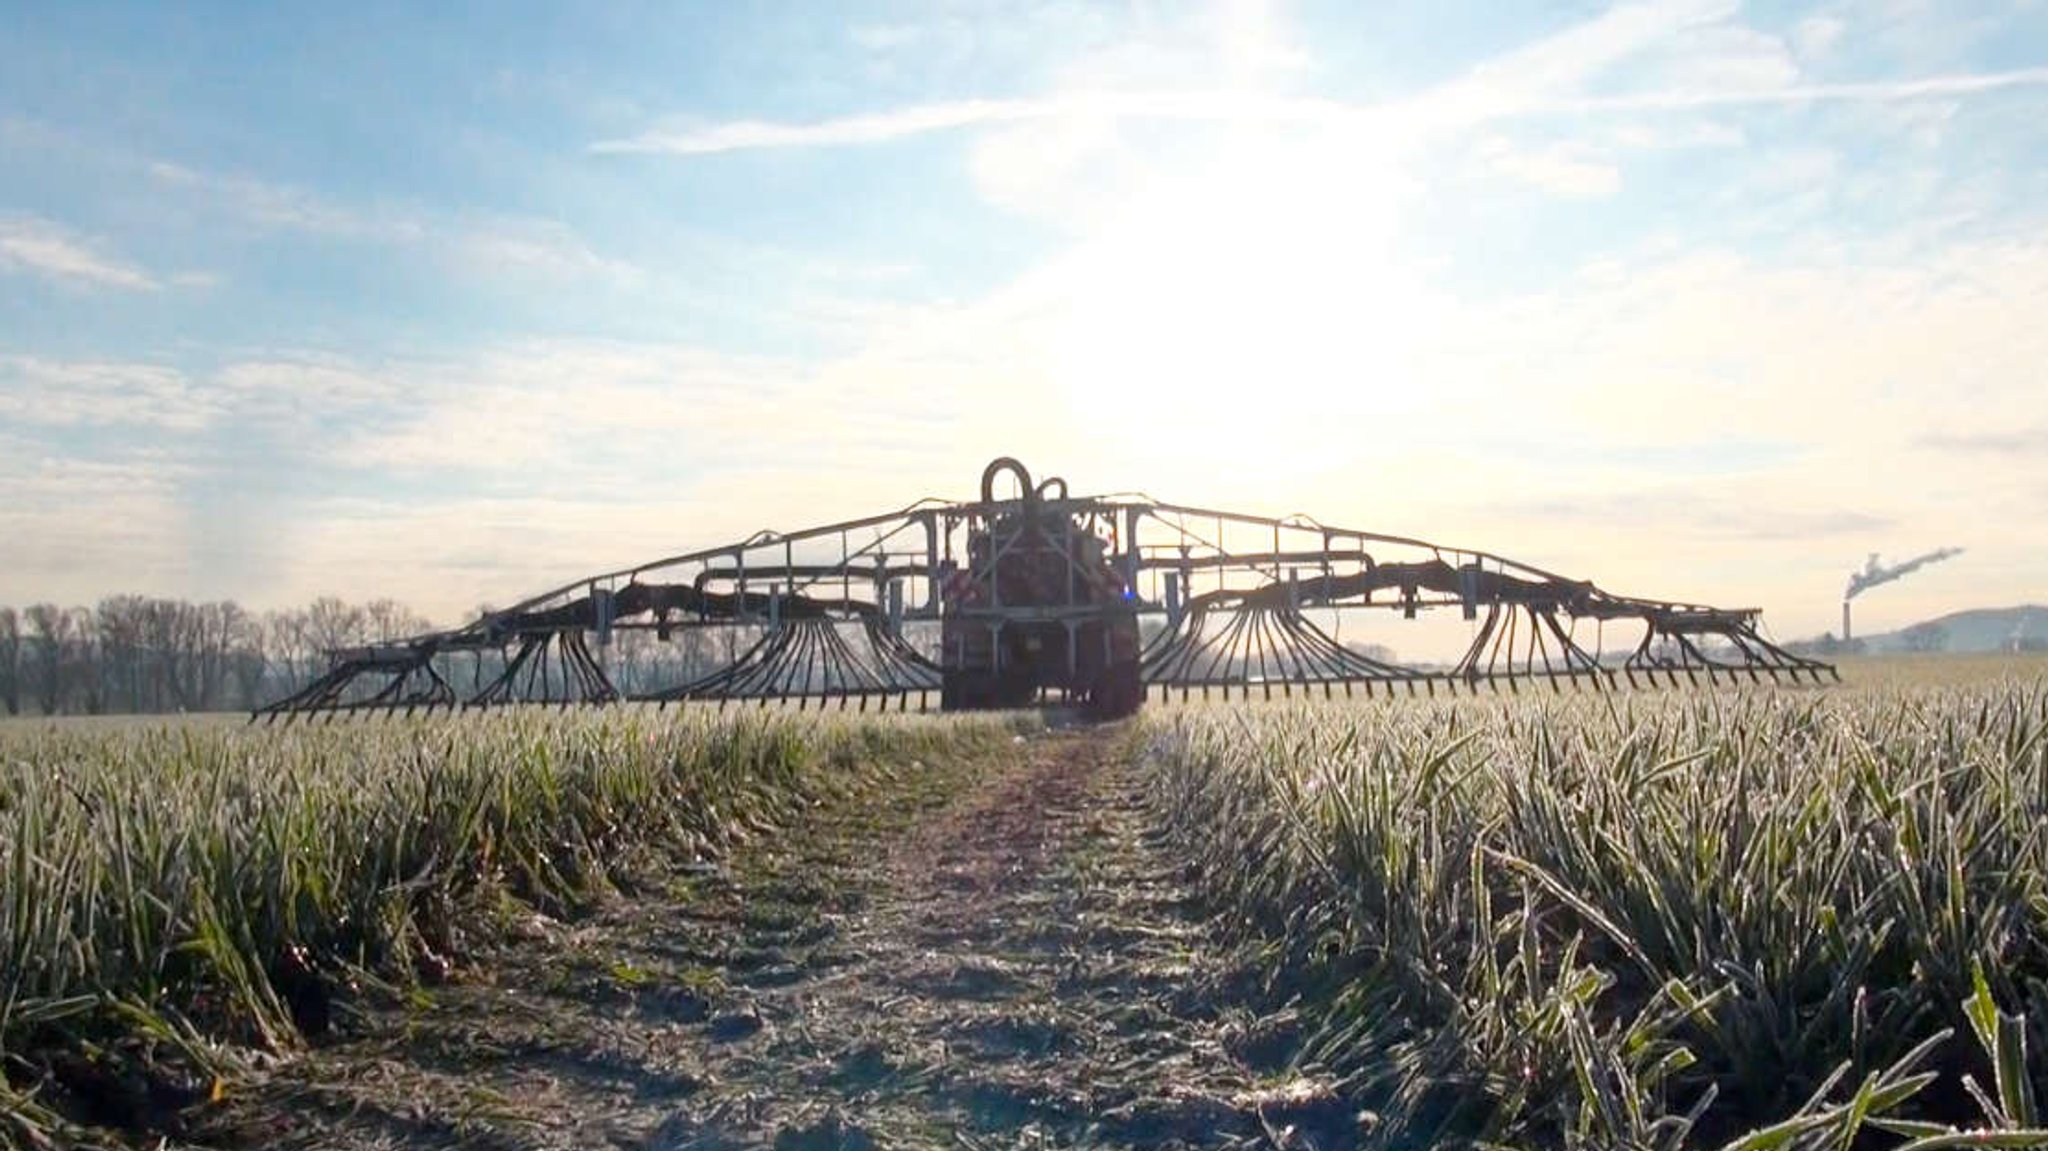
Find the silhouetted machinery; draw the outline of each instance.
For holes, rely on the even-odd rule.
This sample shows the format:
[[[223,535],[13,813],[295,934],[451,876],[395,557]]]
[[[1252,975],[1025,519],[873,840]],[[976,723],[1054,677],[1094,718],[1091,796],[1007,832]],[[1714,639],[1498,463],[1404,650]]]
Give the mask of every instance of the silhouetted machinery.
[[[897,511],[790,533],[763,531],[737,543],[671,557],[565,585],[455,629],[331,652],[325,671],[257,716],[542,703],[793,701],[798,706],[1004,708],[1060,699],[1108,717],[1132,712],[1150,693],[1255,696],[1517,689],[1526,682],[1588,686],[1823,678],[1833,667],[1786,651],[1758,633],[1759,611],[1621,596],[1494,554],[1330,526],[1299,515],[1280,519],[1171,504],[1136,495],[1073,497],[1058,477],[1036,484],[1022,463],[1003,457],[985,469],[978,501],[923,500]],[[1365,610],[1411,618],[1434,609],[1460,612],[1470,643],[1453,663],[1397,664],[1382,650],[1342,641],[1341,619]],[[1019,490],[997,494],[1007,477]]]
[[[942,709],[1024,707],[1050,688],[1102,715],[1126,715],[1142,702],[1138,626],[1131,575],[1112,564],[1115,523],[1104,525],[1094,508],[1084,515],[1068,513],[1064,480],[1053,477],[1034,489],[1028,469],[1007,456],[990,463],[982,478],[982,504],[995,507],[994,483],[1004,472],[1015,476],[1023,492],[1010,508],[969,531],[966,568],[946,571],[949,606],[942,629]]]

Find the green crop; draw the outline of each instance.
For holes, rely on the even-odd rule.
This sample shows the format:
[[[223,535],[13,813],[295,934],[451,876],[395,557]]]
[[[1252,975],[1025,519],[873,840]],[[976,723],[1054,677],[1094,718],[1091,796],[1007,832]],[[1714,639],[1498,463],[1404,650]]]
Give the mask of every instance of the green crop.
[[[0,734],[0,1142],[38,1143],[57,1118],[45,1103],[53,1081],[175,1076],[192,1083],[231,1074],[239,1052],[292,1048],[352,987],[442,974],[509,913],[570,909],[604,890],[635,847],[701,855],[785,821],[800,805],[873,780],[893,764],[1010,736],[1011,720],[853,719],[800,714],[618,709],[572,714],[522,712],[281,729],[193,725],[15,729]]]
[[[1471,1142],[1528,1146],[1786,1148],[1872,1146],[2029,1145],[2046,1139],[2038,1112],[2048,1017],[2048,693],[2037,681],[1835,692],[1632,695],[1155,713],[1145,721],[1147,778],[1156,807],[1193,858],[1207,895],[1263,959],[1274,1001],[1295,1000],[1314,1024],[1300,1060],[1327,1069],[1376,1112],[1370,1139],[1388,1147]]]

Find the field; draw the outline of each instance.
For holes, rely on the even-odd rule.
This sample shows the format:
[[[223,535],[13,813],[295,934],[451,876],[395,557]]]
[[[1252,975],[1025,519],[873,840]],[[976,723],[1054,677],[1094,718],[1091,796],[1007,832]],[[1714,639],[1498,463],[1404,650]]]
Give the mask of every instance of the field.
[[[1196,855],[1209,894],[1246,938],[1266,945],[1269,985],[1300,996],[1303,1056],[1338,1071],[1347,1092],[1372,1101],[1391,1142],[1429,1144],[1448,1137],[1597,1146],[1711,1145],[1771,1125],[1809,1145],[1846,1146],[1860,1124],[1929,1137],[1951,1125],[2033,1127],[2043,1064],[2025,1065],[2048,1029],[2048,692],[2038,680],[1941,687],[1895,681],[1853,692],[1512,700],[1490,704],[1355,711],[1321,707],[1167,717],[1150,725],[1156,805]]]
[[[0,1113],[24,1141],[54,1118],[36,1095],[52,1087],[86,1118],[123,1125],[151,1122],[233,1073],[238,1051],[282,1052],[330,1028],[335,996],[361,984],[444,976],[476,932],[490,932],[527,909],[564,915],[624,878],[635,848],[655,848],[694,863],[787,817],[801,805],[865,786],[911,755],[958,755],[1009,733],[1004,721],[832,723],[821,718],[535,714],[454,720],[248,730],[210,720],[171,726],[108,721],[27,725],[0,739],[0,861],[6,892],[0,903],[0,1049],[10,1080]]]
[[[2039,1144],[2048,1036],[2048,683],[2040,663],[1955,659],[1850,665],[1845,688],[1155,708],[1118,727],[1046,731],[1036,716],[863,718],[755,711],[520,713],[273,729],[214,724],[0,725],[0,1143],[160,1146],[1110,1146],[1923,1147]]]

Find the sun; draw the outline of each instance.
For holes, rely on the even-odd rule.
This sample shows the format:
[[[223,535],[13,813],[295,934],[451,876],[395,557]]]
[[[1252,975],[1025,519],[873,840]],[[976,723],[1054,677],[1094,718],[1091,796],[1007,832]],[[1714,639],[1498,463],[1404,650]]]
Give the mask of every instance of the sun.
[[[1412,401],[1401,360],[1416,339],[1413,284],[1400,256],[1401,203],[1412,190],[1387,150],[1336,132],[1236,128],[1193,161],[1158,166],[1063,259],[1048,365],[1073,409],[1099,425],[1127,428],[1133,440],[1190,435],[1243,453],[1285,461],[1309,435],[1400,410]]]

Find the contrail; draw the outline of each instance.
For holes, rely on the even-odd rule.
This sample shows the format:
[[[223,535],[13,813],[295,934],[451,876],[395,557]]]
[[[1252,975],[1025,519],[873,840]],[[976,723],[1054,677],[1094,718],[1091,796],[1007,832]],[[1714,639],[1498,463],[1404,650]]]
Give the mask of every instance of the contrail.
[[[1864,570],[1852,573],[1844,597],[1845,602],[1872,587],[1893,581],[1922,567],[1961,554],[1965,549],[1958,547],[1945,547],[1890,566],[1881,565],[1877,553],[1870,554]]]

